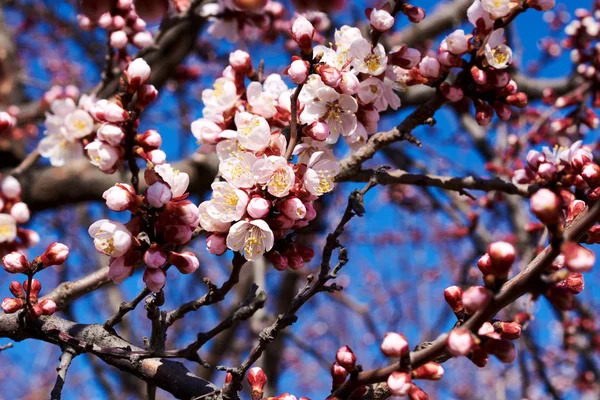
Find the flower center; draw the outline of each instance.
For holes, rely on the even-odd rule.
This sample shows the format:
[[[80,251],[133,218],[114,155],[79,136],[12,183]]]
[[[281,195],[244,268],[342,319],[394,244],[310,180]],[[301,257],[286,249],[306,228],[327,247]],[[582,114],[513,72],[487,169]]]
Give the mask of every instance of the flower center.
[[[224,92],[223,84],[219,82],[215,82],[214,85],[214,91],[213,93],[216,98],[220,97]]]
[[[373,72],[380,68],[380,57],[375,55],[376,54],[369,54],[364,60],[365,63],[369,72]]]
[[[503,50],[499,47],[493,49],[492,52],[494,59],[497,64],[505,64],[508,58],[506,53],[502,51]]]
[[[251,122],[245,127],[239,130],[239,133],[245,137],[248,137],[260,124],[260,120],[259,122],[258,118],[253,118]]]
[[[273,174],[268,185],[273,190],[274,194],[279,194],[284,193],[288,186],[289,181],[288,180],[288,176],[284,168],[279,168]]]

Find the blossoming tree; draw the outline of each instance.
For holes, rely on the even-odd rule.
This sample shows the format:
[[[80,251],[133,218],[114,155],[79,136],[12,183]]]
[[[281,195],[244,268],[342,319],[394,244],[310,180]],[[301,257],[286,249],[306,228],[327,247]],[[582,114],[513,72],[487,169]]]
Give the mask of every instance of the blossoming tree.
[[[260,399],[511,398],[599,397],[600,375],[595,354],[600,348],[594,292],[584,290],[584,275],[595,266],[594,244],[600,243],[600,170],[595,158],[600,98],[600,3],[557,5],[554,0],[487,0],[344,2],[249,0],[82,0],[77,2],[5,1],[1,26],[0,145],[0,250],[3,267],[0,337],[7,339],[0,357],[6,360],[0,382],[7,397],[104,398]],[[543,78],[553,66],[559,77]]]

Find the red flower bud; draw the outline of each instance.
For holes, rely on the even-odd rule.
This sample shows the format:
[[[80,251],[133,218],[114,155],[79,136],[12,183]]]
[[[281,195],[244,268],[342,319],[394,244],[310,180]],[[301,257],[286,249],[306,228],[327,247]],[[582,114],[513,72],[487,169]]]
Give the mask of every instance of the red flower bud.
[[[6,313],[9,314],[14,313],[21,309],[24,305],[25,303],[23,299],[11,298],[6,297],[3,301],[1,305],[2,310]]]
[[[444,297],[447,303],[449,304],[455,314],[456,313],[462,311],[464,308],[462,301],[462,296],[463,292],[461,288],[457,286],[452,286],[444,289]]]
[[[506,278],[514,262],[516,253],[513,245],[506,242],[498,241],[500,242],[495,242],[489,245],[488,251],[494,275],[500,278]]]
[[[412,379],[440,380],[444,376],[444,371],[443,367],[439,364],[435,362],[429,362],[417,368],[412,371]]]
[[[496,332],[500,333],[502,339],[509,340],[514,340],[518,339],[521,335],[522,327],[521,325],[515,322],[507,322],[499,321],[493,324]]]
[[[465,309],[469,314],[473,314],[477,311],[487,306],[491,300],[492,296],[491,292],[487,289],[483,287],[479,286],[473,286],[468,289],[463,293],[462,297],[462,301],[464,305]]]
[[[595,262],[595,253],[578,244],[577,242],[564,242],[561,248],[561,251],[565,258],[565,264],[568,269],[574,272],[586,272],[591,270]]]
[[[26,257],[22,253],[18,252],[12,252],[2,257],[2,263],[4,264],[4,268],[7,272],[12,273],[24,273],[30,269],[30,264]]]
[[[447,339],[447,348],[450,353],[454,355],[460,356],[466,356],[470,352],[474,345],[474,340],[471,334],[467,329],[462,328],[458,328],[451,331]]]
[[[380,348],[383,354],[387,357],[401,357],[409,353],[409,347],[408,342],[404,335],[392,332],[387,332],[381,344]]]
[[[562,214],[561,209],[561,200],[557,195],[548,189],[543,188],[538,191],[531,197],[530,202],[532,211],[540,221],[547,225],[554,224],[560,220]]]
[[[55,242],[48,246],[48,247],[44,253],[40,257],[41,262],[43,263],[44,267],[47,267],[55,265],[62,265],[67,259],[69,255],[69,248],[64,244]]]
[[[336,360],[338,364],[344,368],[349,372],[351,372],[355,369],[356,365],[356,357],[352,350],[349,346],[343,346],[336,352]]]
[[[346,378],[348,375],[348,371],[343,367],[336,362],[336,363],[333,364],[331,368],[332,384],[333,387],[337,387],[341,385],[345,382]]]
[[[252,392],[252,396],[253,400],[261,399],[263,396],[263,389],[267,382],[267,377],[263,370],[259,367],[254,367],[248,371],[247,379],[249,384],[251,385]]]

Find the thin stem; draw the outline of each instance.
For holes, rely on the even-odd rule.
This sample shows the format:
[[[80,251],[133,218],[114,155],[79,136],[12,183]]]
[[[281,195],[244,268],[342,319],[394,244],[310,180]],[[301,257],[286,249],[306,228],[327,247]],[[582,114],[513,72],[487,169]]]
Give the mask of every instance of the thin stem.
[[[67,372],[76,353],[72,348],[66,347],[61,354],[60,359],[59,365],[57,368],[57,378],[53,389],[50,395],[51,400],[60,400],[61,398],[62,390],[64,386]]]

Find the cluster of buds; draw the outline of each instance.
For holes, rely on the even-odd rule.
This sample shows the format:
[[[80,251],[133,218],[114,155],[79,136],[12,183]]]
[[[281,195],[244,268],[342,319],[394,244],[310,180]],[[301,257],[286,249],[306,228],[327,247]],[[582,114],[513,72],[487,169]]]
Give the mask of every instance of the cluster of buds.
[[[6,255],[1,259],[5,270],[10,273],[19,273],[27,275],[28,279],[22,284],[17,281],[10,282],[9,288],[14,297],[4,299],[1,306],[5,313],[14,313],[21,309],[25,308],[32,317],[36,318],[42,315],[51,315],[56,311],[57,307],[54,301],[48,298],[38,301],[38,297],[41,290],[41,283],[32,277],[42,270],[51,266],[61,265],[67,260],[69,253],[68,247],[64,244],[55,242],[50,245],[43,254],[37,257],[30,262],[24,254],[14,251]]]
[[[143,263],[146,267],[143,279],[149,289],[158,293],[165,284],[167,267],[174,265],[183,274],[193,273],[199,267],[199,261],[192,252],[179,253],[178,249],[191,241],[193,232],[198,225],[199,213],[198,208],[186,198],[189,194],[187,190],[190,178],[187,174],[174,169],[168,163],[149,167],[145,172],[145,180],[148,187],[143,195],[137,194],[134,188],[127,184],[120,183],[105,191],[103,195],[107,205],[111,210],[119,212],[128,211],[132,214],[131,220],[125,224],[104,219],[96,222],[89,227],[89,234],[93,239],[97,251],[111,257],[109,265],[109,277],[118,284],[132,274],[136,265]]]
[[[151,69],[143,59],[139,58],[132,61],[125,70],[122,82],[123,90],[114,102],[103,99],[96,101],[90,109],[90,114],[99,125],[96,129],[96,138],[85,146],[90,162],[104,172],[109,174],[114,173],[127,157],[138,157],[154,165],[159,165],[166,162],[166,155],[160,148],[163,140],[156,130],[149,130],[134,137],[130,143],[128,135],[132,135],[139,124],[139,114],[147,106],[156,99],[158,93],[154,86],[145,83],[150,79]],[[130,151],[131,155],[126,154]]]
[[[410,364],[409,355],[410,354],[408,342],[403,335],[393,332],[387,332],[381,344],[380,348],[385,357],[400,358],[399,370],[392,372],[387,379],[387,384],[392,395],[397,396],[408,396],[412,399],[420,399],[427,398],[427,394],[412,381],[416,380],[440,380],[444,374],[444,370],[440,364],[433,362],[429,362],[411,371],[406,367]]]
[[[481,326],[476,335],[472,333],[466,328],[457,328],[451,331],[447,339],[447,348],[450,353],[455,356],[466,356],[477,366],[481,368],[486,366],[490,354],[495,356],[498,360],[504,363],[512,363],[516,356],[516,350],[513,341],[518,339],[521,335],[522,325],[519,321],[495,321],[492,323],[486,322]]]
[[[156,20],[165,15],[168,9],[168,2],[164,0],[138,1],[135,5],[133,0],[119,0],[115,2],[109,1],[82,0],[82,14],[78,15],[78,22],[81,29],[88,30],[99,27],[110,31],[110,45],[119,50],[117,54],[118,60],[124,60],[127,54],[126,49],[127,45],[131,43],[138,48],[144,48],[152,44],[153,40],[152,34],[146,29],[147,25],[146,20]]]
[[[555,308],[565,311],[572,310],[575,305],[575,296],[583,291],[585,284],[583,274],[576,272],[570,272],[563,270],[561,270],[551,277],[559,280],[558,282],[552,282],[548,283],[546,288],[542,293]],[[556,269],[561,269],[564,264],[565,255],[560,255],[552,266]],[[560,279],[566,276],[566,279],[560,280]],[[590,250],[583,249],[588,252]]]
[[[25,224],[30,220],[30,212],[28,206],[20,200],[21,190],[21,186],[18,180],[14,177],[9,175],[0,180],[0,257],[13,251],[21,251],[29,247],[34,246],[39,243],[39,236],[35,231],[22,228],[20,225]]]
[[[343,346],[336,352],[336,361],[332,365],[330,370],[332,379],[332,389],[334,390],[344,383],[349,375],[357,371],[356,356],[349,346]],[[357,392],[363,393],[366,388],[367,387],[357,388]]]

